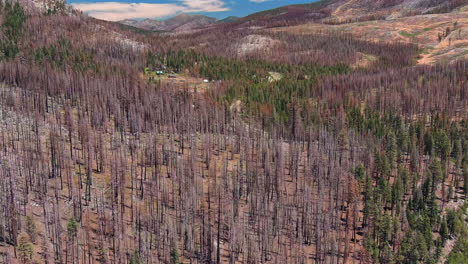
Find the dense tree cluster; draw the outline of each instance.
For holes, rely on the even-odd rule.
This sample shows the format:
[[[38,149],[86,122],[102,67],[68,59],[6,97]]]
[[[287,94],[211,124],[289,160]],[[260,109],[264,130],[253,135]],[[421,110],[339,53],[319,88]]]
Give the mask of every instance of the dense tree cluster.
[[[19,43],[23,32],[23,25],[26,19],[26,15],[23,9],[18,2],[6,1],[3,5],[3,0],[0,4],[0,13],[3,14],[2,33],[2,40],[0,43],[0,52],[1,50],[0,58],[11,59],[15,57],[20,51]]]

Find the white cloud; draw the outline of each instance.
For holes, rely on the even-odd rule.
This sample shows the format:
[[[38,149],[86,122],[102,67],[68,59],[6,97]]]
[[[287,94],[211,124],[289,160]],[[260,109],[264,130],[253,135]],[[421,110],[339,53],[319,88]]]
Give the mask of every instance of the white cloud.
[[[138,18],[159,18],[173,15],[184,12],[188,13],[193,12],[217,12],[226,11],[230,10],[226,7],[224,2],[220,0],[179,0],[181,4],[164,4],[142,3],[130,3],[108,2],[82,3],[73,3],[72,6],[84,12],[93,17],[105,20],[113,21],[117,21],[125,19]]]
[[[186,6],[193,9],[197,9],[202,10],[208,12],[214,12],[225,11],[229,10],[225,7],[225,3],[221,0],[178,0],[180,1]]]

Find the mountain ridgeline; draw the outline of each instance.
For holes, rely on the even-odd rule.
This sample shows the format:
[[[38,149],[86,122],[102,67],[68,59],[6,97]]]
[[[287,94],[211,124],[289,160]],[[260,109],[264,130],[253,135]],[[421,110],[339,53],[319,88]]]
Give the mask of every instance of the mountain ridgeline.
[[[228,17],[221,20],[201,15],[181,14],[169,19],[161,21],[153,19],[133,20],[124,20],[119,22],[124,24],[147,30],[160,31],[170,31],[179,32],[188,31],[196,29],[209,28],[216,24],[224,24],[228,27],[246,28],[254,26],[272,28],[270,27],[287,26],[313,22],[333,25],[367,21],[392,19],[409,16],[434,14],[450,12],[466,5],[466,0],[360,0],[356,1],[342,0],[322,0],[306,4],[292,5],[264,11],[241,18],[235,17]]]
[[[155,31],[167,31],[176,32],[187,31],[201,28],[213,25],[217,23],[223,23],[229,21],[233,21],[236,19],[234,17],[226,18],[226,20],[220,20],[211,17],[200,15],[181,14],[172,18],[165,20],[146,19],[140,20],[127,19],[127,20],[120,21],[120,23],[142,29],[146,30]]]

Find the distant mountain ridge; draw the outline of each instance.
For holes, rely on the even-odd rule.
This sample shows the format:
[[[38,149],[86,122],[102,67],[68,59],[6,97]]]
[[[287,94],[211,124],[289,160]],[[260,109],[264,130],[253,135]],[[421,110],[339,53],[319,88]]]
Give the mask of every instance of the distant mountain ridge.
[[[305,4],[287,5],[281,7],[252,14],[242,18],[232,16],[219,20],[215,18],[202,15],[181,14],[167,20],[145,19],[141,20],[131,19],[120,21],[120,23],[142,29],[154,31],[161,31],[180,32],[187,31],[215,26],[222,26],[225,24],[230,27],[244,28],[245,27],[273,27],[294,25],[312,22],[318,22],[326,24],[338,24],[376,20],[383,20],[415,15],[422,14],[446,13],[467,4],[466,0],[323,0]]]
[[[236,21],[240,19],[240,17],[234,16],[230,16],[223,19],[219,20],[218,19],[218,23],[228,23]]]
[[[215,18],[202,15],[181,14],[166,20],[146,19],[141,20],[129,19],[120,21],[120,23],[130,26],[147,30],[156,31],[167,31],[178,32],[187,31],[215,24],[222,21]]]

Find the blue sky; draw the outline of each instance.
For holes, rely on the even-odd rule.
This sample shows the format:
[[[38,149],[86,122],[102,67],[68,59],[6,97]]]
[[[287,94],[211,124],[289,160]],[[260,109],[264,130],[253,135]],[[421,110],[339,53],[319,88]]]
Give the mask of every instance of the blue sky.
[[[135,0],[69,0],[68,3],[94,17],[106,20],[115,21],[132,18],[149,18],[164,19],[182,13],[202,14],[222,19],[229,16],[237,16],[242,17],[260,11],[274,8],[285,5],[314,2],[314,0],[145,0],[141,1]]]

